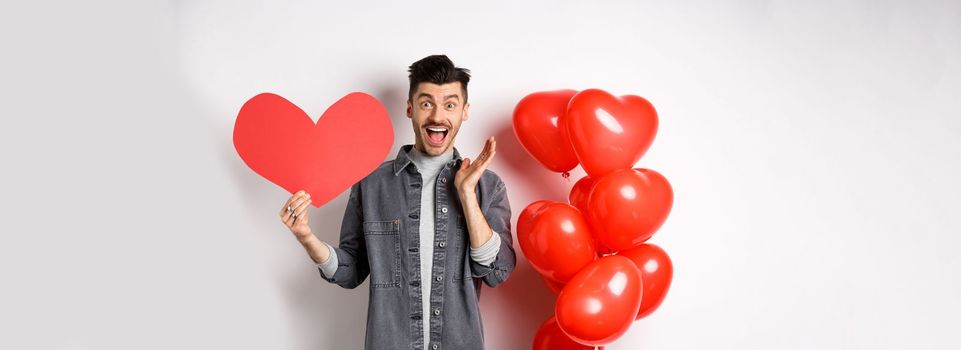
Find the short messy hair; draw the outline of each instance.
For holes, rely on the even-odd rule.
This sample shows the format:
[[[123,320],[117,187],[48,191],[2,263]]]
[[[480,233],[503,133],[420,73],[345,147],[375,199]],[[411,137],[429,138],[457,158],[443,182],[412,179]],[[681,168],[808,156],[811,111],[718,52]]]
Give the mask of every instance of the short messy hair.
[[[470,72],[467,68],[456,67],[452,61],[445,55],[432,55],[416,61],[408,68],[410,84],[408,99],[412,100],[415,92],[419,84],[423,82],[427,82],[439,85],[456,82],[461,82],[461,88],[465,104],[467,100],[467,88],[470,77]]]

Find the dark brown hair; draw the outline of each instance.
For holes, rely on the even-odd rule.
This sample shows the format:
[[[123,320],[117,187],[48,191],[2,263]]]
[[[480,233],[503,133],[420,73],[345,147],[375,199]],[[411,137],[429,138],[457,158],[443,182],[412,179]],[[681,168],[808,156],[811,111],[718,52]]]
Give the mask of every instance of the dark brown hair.
[[[456,67],[450,59],[445,55],[431,55],[415,62],[408,68],[410,82],[409,93],[408,97],[411,101],[419,83],[427,82],[439,85],[456,82],[460,82],[465,104],[467,100],[467,86],[470,79],[470,72],[467,68]]]

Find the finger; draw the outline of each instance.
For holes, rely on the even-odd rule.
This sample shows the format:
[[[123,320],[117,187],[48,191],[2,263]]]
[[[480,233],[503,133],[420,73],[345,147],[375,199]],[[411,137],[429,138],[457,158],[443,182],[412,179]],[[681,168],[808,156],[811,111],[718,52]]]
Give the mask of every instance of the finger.
[[[301,214],[310,201],[310,200],[305,198],[297,203],[296,206],[292,206],[293,210],[287,214],[287,218],[284,223],[288,223],[288,226],[292,226],[299,217],[306,216]]]
[[[297,214],[296,218],[294,221],[293,225],[306,224],[308,220],[309,215],[305,212],[301,214]]]
[[[491,158],[495,149],[495,144],[496,144],[493,138],[494,137],[492,137],[487,140],[486,147],[486,151],[484,155],[484,159],[485,161]]]
[[[285,204],[288,205],[292,205],[294,202],[307,194],[304,190],[300,190],[292,195]]]
[[[289,204],[285,207],[281,209],[281,219],[286,223],[292,217],[295,212],[295,208],[296,208],[304,201],[309,200],[309,194],[302,194],[295,197],[297,198],[294,202]]]
[[[283,212],[281,214],[281,219],[283,223],[289,226],[288,222],[289,222],[293,215],[293,211],[288,211],[287,212],[286,207]]]
[[[482,160],[486,151],[487,151],[489,145],[488,142],[485,142],[484,146],[476,159],[478,160]]]
[[[492,160],[495,153],[491,153],[489,157],[482,162],[481,163],[478,167],[479,167],[480,171],[482,171],[486,169]]]
[[[486,139],[484,147],[478,158],[479,159],[481,160],[486,159],[487,154],[489,153],[491,144],[490,139]]]
[[[287,218],[292,212],[291,210],[288,210],[290,201],[288,200],[289,201],[283,205],[285,206],[281,208],[279,215],[281,219],[282,222],[286,222]]]
[[[285,205],[281,208],[280,215],[282,216],[287,212],[291,211],[293,202],[301,197],[301,196],[307,194],[302,190],[297,192],[290,197],[288,199],[284,204]]]
[[[492,140],[491,154],[490,157],[492,160],[493,158],[496,153],[496,140]]]
[[[290,206],[292,212],[296,212],[296,209],[300,207],[303,203],[310,199],[309,195],[302,195],[304,196],[300,196],[300,198],[292,204]]]
[[[491,163],[496,153],[496,151],[492,151],[485,160],[484,159],[483,165],[485,168]]]
[[[281,220],[286,226],[290,227],[290,223],[292,220],[293,211],[287,212],[285,208],[285,212],[281,215]]]
[[[298,217],[300,217],[304,215],[308,207],[311,202],[312,201],[308,199],[303,202],[300,206],[299,205],[295,211],[294,209],[294,214]]]
[[[479,163],[477,167],[482,171],[487,168],[490,163],[491,163],[493,159],[496,154],[496,152],[492,147],[492,149],[487,155],[485,159]]]
[[[494,141],[492,137],[489,142],[490,147],[488,149],[484,159],[485,163],[490,161],[494,156],[495,153],[496,155],[496,141]]]

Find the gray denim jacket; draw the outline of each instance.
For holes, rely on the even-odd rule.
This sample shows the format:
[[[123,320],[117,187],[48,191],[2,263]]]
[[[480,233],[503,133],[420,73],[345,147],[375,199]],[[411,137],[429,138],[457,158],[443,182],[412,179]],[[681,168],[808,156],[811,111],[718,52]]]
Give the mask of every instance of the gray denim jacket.
[[[342,224],[339,247],[334,247],[338,260],[337,272],[328,279],[322,272],[321,277],[344,288],[355,288],[371,276],[366,336],[366,349],[483,349],[483,328],[478,304],[482,281],[492,288],[506,280],[515,267],[516,259],[510,226],[511,214],[505,184],[493,171],[485,170],[477,185],[478,202],[491,229],[501,236],[501,248],[492,266],[484,266],[469,258],[469,239],[465,219],[454,183],[454,175],[462,160],[457,149],[453,149],[453,158],[438,174],[435,191],[435,229],[432,276],[431,281],[421,281],[419,247],[419,217],[423,179],[407,154],[413,145],[404,145],[395,159],[384,163],[361,181],[352,186]],[[430,345],[423,344],[422,306],[421,289],[431,287]]]

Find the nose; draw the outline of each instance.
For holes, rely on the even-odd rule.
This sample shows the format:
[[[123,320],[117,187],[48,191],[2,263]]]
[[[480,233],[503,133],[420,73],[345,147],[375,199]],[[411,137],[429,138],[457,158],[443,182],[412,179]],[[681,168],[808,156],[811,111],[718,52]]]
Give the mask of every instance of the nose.
[[[447,125],[444,118],[440,117],[436,110],[432,110],[428,116],[426,120],[427,124],[430,125]]]

